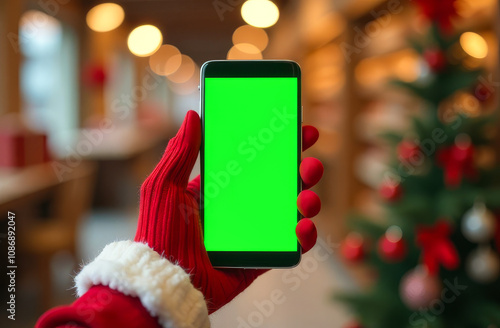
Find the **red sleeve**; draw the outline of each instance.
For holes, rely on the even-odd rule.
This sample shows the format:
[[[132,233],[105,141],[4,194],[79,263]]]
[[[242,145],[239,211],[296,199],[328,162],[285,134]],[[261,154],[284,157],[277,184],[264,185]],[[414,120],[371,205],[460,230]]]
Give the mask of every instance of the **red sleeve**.
[[[68,306],[59,306],[48,311],[41,316],[35,326],[35,328],[107,328],[111,327],[138,328],[161,328],[158,322],[157,318],[151,316],[142,304],[139,298],[125,295],[106,286],[98,285],[92,287],[83,295],[72,304]]]

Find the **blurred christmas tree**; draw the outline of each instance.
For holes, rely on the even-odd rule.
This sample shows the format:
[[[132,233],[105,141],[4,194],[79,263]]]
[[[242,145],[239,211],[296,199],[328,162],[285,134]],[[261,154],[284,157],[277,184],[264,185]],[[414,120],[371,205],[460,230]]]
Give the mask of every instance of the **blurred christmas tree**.
[[[498,125],[497,116],[482,114],[481,103],[491,96],[491,90],[480,82],[483,71],[466,69],[456,55],[458,43],[466,41],[473,44],[473,56],[481,57],[481,40],[477,34],[470,32],[454,35],[449,19],[454,13],[454,0],[418,0],[422,12],[432,24],[427,36],[412,45],[430,69],[430,77],[413,83],[395,82],[401,87],[406,88],[425,101],[426,110],[423,115],[412,118],[412,131],[403,134],[388,132],[382,136],[392,145],[393,155],[379,191],[386,213],[386,227],[360,216],[352,218],[354,232],[349,233],[342,245],[341,254],[349,261],[363,261],[375,269],[376,278],[372,287],[364,293],[338,295],[354,312],[358,321],[354,326],[367,328],[408,327],[500,327],[500,167],[482,165],[477,159],[480,152],[493,152],[493,141],[488,138],[494,125]]]

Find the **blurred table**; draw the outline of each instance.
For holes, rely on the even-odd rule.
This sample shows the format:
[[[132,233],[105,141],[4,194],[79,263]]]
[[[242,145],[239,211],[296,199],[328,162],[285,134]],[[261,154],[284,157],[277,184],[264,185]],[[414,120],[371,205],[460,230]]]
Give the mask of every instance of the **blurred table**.
[[[0,168],[0,212],[2,219],[7,219],[3,213],[9,210],[21,209],[25,207],[25,204],[41,199],[61,182],[58,178],[54,169],[52,166],[52,162],[48,162],[23,168]]]

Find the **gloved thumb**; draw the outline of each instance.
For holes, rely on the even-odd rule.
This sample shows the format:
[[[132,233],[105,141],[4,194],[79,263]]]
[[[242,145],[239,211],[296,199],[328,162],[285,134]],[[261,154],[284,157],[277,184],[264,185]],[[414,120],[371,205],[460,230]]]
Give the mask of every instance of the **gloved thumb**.
[[[165,180],[176,184],[186,189],[188,183],[189,177],[197,158],[201,142],[201,125],[200,118],[195,111],[188,111],[180,128],[175,137],[170,140],[163,156],[160,162],[151,175],[163,176]]]

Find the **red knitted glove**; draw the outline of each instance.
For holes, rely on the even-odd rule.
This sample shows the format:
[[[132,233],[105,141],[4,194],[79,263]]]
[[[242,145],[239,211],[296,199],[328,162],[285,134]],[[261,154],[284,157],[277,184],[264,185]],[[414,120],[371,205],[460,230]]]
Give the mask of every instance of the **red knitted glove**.
[[[200,189],[200,178],[196,178],[188,184],[188,180],[200,149],[201,137],[201,123],[197,112],[189,111],[177,135],[170,141],[160,162],[141,187],[140,200],[140,212],[135,241],[144,242],[172,262],[176,262],[192,275],[191,280],[195,287],[201,290],[205,297],[210,314],[225,305],[252,283],[260,275],[267,271],[262,269],[216,269],[212,267],[203,243],[198,204]],[[305,184],[310,187],[319,181],[323,172],[323,166],[319,160],[312,158],[305,158],[301,164],[300,173]],[[297,203],[300,211],[307,218],[313,217],[319,212],[321,204],[317,195],[308,189],[299,194]],[[316,242],[316,228],[310,219],[303,219],[297,224],[296,233],[304,251],[309,250]],[[313,146],[318,137],[318,132],[313,126],[303,126],[303,149]]]

